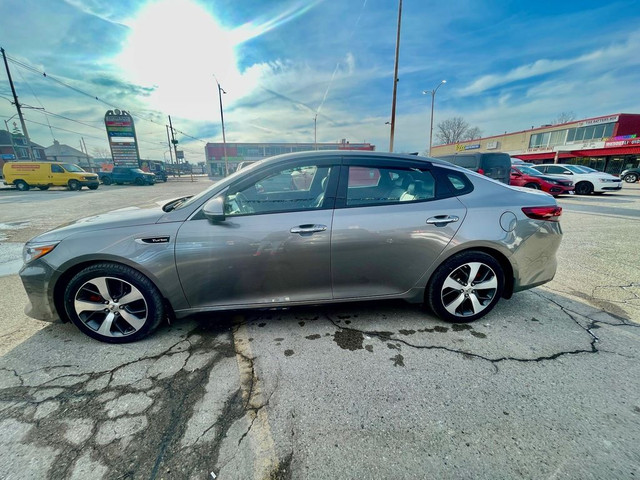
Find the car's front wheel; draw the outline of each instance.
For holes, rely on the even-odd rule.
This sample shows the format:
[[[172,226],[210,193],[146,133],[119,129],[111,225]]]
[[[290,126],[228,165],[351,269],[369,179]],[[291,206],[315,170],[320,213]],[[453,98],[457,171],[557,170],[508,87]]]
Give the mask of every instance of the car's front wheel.
[[[525,183],[524,187],[533,189],[540,190],[540,185],[536,183],[531,182],[526,184]]]
[[[139,186],[145,185],[144,184],[145,182],[142,178],[138,177],[136,179],[135,177],[134,183]]]
[[[639,178],[638,174],[634,173],[627,173],[623,178],[624,181],[628,183],[633,183],[637,182]]]
[[[492,256],[484,252],[470,251],[458,254],[445,261],[434,273],[427,287],[425,294],[427,303],[433,312],[444,320],[457,323],[474,321],[491,311],[502,295],[504,286],[504,272],[499,262]]]
[[[15,183],[17,190],[22,191],[27,191],[31,188],[30,187],[25,181],[21,180],[17,180]]]
[[[68,189],[72,191],[77,191],[81,190],[82,187],[80,183],[76,180],[72,180],[74,179],[68,181]]]
[[[111,185],[112,183],[112,179],[109,177],[103,177],[102,182],[105,185]]]
[[[111,343],[124,343],[136,341],[148,335],[156,329],[164,316],[164,308],[162,296],[154,285],[146,276],[127,266],[116,264],[103,263],[90,266],[77,273],[68,284],[65,291],[65,310],[70,320],[85,334],[100,341]]]
[[[593,184],[587,181],[580,181],[582,182],[578,182],[575,186],[575,193],[579,195],[588,195],[592,193],[594,189]]]

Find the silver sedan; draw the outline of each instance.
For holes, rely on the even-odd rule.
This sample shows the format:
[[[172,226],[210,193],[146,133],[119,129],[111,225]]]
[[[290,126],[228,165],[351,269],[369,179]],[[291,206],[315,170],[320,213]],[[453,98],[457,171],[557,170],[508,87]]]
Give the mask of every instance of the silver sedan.
[[[135,341],[151,333],[169,315],[180,318],[197,312],[232,309],[287,307],[295,305],[398,298],[427,305],[437,316],[452,322],[471,322],[490,312],[499,299],[552,280],[556,269],[556,254],[562,235],[559,219],[561,210],[552,196],[532,190],[511,187],[436,159],[382,153],[337,151],[290,154],[259,161],[222,180],[196,196],[176,200],[156,209],[126,209],[80,220],[31,239],[25,247],[21,277],[29,298],[26,314],[42,320],[72,321],[82,332],[98,340],[117,343]]]

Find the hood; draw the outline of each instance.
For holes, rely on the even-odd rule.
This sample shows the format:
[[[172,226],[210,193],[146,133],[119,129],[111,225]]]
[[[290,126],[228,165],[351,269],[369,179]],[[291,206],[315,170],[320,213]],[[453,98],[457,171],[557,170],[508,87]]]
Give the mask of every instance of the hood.
[[[571,179],[566,176],[560,175],[548,175],[544,174],[546,175],[539,175],[535,176],[544,180],[550,181],[548,180],[554,181],[565,184],[569,184],[574,182]]]
[[[136,225],[145,225],[157,223],[157,221],[165,215],[161,208],[141,209],[137,207],[128,207],[89,217],[86,217],[60,226],[48,232],[42,234],[31,239],[30,242],[40,242],[59,241],[75,233],[125,227]]]

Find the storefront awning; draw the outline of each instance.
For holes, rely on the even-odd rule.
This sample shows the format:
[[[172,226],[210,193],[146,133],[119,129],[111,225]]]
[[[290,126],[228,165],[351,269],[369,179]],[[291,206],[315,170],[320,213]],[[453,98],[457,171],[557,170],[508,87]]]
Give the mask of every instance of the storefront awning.
[[[512,155],[512,157],[518,158],[525,161],[532,160],[553,160],[555,157],[555,152],[546,152],[544,153],[538,153],[520,154]],[[560,153],[558,158],[570,158],[576,156],[570,153]]]
[[[591,157],[595,157],[627,155],[636,155],[640,154],[640,146],[636,146],[632,147],[608,148],[596,149],[580,150],[572,151],[572,156]]]

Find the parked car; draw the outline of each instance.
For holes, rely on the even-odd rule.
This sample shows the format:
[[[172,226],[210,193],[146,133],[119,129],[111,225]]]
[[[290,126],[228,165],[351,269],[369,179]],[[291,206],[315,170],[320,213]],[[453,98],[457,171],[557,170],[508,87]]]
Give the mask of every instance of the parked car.
[[[575,193],[581,195],[588,195],[592,193],[599,194],[609,191],[619,191],[622,187],[621,179],[612,175],[601,172],[596,173],[590,172],[579,166],[566,164],[542,164],[531,167],[545,174],[569,176],[573,182],[575,187]]]
[[[510,185],[519,186],[541,190],[554,196],[562,194],[573,194],[575,189],[573,182],[565,177],[560,176],[544,175],[537,170],[525,165],[517,165],[511,167],[511,172]]]
[[[70,190],[81,190],[84,185],[92,190],[98,189],[99,185],[98,175],[87,172],[77,165],[73,164],[58,162],[9,162],[4,164],[3,171],[4,183],[7,185],[14,185],[19,191],[27,191],[34,186],[42,190],[46,190],[53,186],[61,186],[66,187]]]
[[[155,184],[155,175],[149,172],[145,172],[136,167],[114,166],[111,172],[99,172],[100,181],[106,185],[110,185],[114,183],[121,185],[128,183],[138,185],[151,185]]]
[[[512,157],[511,158],[511,165],[532,165],[518,158]]]
[[[637,182],[640,178],[640,167],[636,168],[632,168],[624,170],[620,175],[620,178],[624,180],[625,182],[629,183],[633,183]]]
[[[288,307],[296,305],[400,298],[415,303],[425,302],[435,314],[450,322],[469,322],[488,314],[500,298],[551,281],[556,271],[556,253],[563,235],[558,221],[562,210],[552,196],[540,192],[516,189],[440,160],[406,155],[349,151],[324,151],[282,155],[264,160],[260,165],[231,174],[196,196],[180,198],[157,208],[120,210],[71,223],[31,239],[26,245],[20,275],[29,298],[27,315],[44,320],[71,320],[83,333],[105,342],[121,343],[137,340],[151,333],[168,313],[179,318],[198,312],[232,309]],[[267,179],[288,177],[280,190],[264,187]],[[301,171],[311,179],[300,186],[294,180]],[[362,178],[377,180],[362,184]]]
[[[450,162],[458,166],[472,170],[476,172],[487,176],[503,183],[509,184],[509,179],[511,163],[511,159],[509,155],[505,153],[467,153],[463,154],[456,154],[437,157],[443,160]]]

